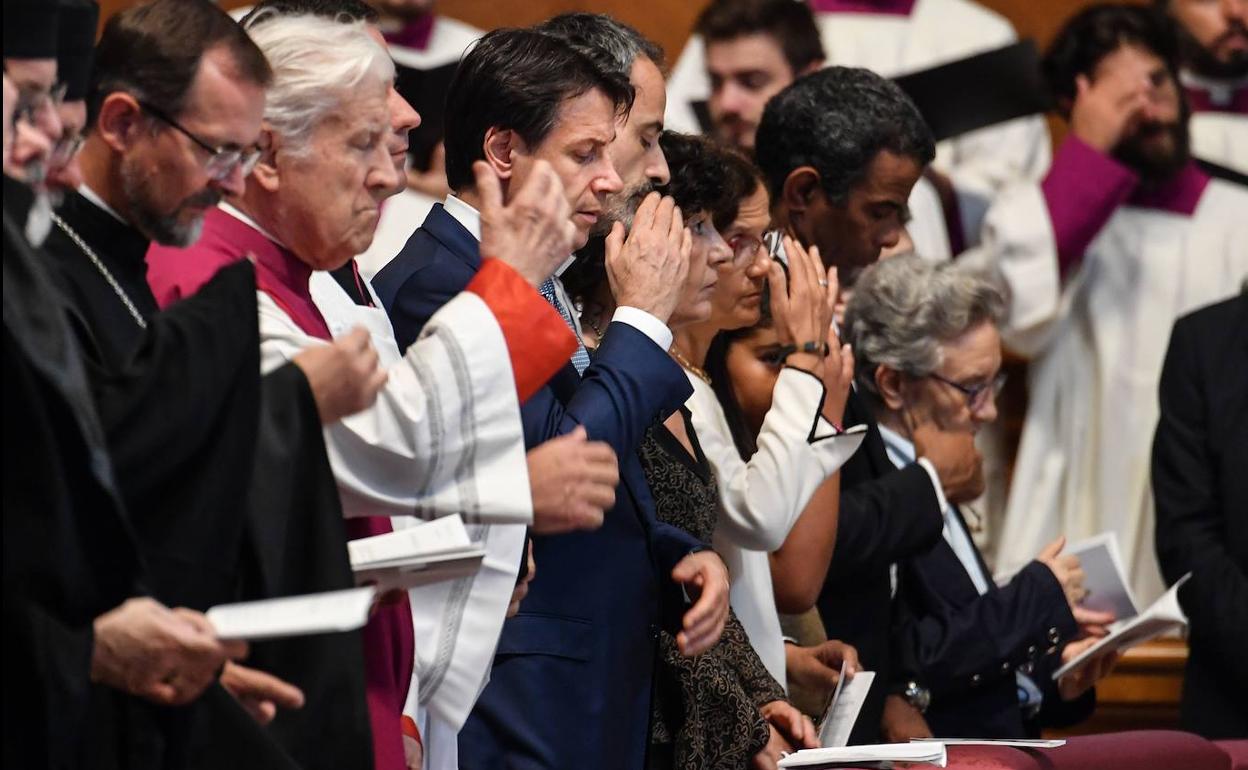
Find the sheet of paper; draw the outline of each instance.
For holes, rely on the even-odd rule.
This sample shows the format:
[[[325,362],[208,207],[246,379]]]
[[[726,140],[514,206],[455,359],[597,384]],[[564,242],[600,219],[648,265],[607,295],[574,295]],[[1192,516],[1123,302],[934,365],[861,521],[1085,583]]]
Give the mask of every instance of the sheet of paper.
[[[847,678],[844,662],[841,669],[836,689],[820,724],[819,740],[823,747],[843,747],[847,745],[849,737],[875,677],[875,672],[867,671],[860,671],[851,678]]]
[[[342,590],[265,600],[219,605],[208,610],[206,616],[222,640],[259,640],[355,630],[365,625],[375,592],[372,586]]]
[[[1187,621],[1177,599],[1177,591],[1191,577],[1189,573],[1177,581],[1175,585],[1146,610],[1130,620],[1116,623],[1109,634],[1075,658],[1055,671],[1052,677],[1055,680],[1097,658],[1114,651],[1122,651],[1186,625]]]
[[[1056,748],[1066,745],[1066,739],[988,739],[966,738],[916,738],[911,740],[916,743],[931,742],[938,742],[943,743],[947,746],[962,745],[1008,746],[1008,747],[1037,749],[1046,748]]]
[[[1084,585],[1089,594],[1081,603],[1086,608],[1099,611],[1112,611],[1118,621],[1131,619],[1138,615],[1138,608],[1125,575],[1115,533],[1107,532],[1069,546],[1065,552],[1078,556],[1085,574]]]
[[[467,550],[432,557],[422,561],[402,566],[391,566],[356,570],[355,577],[357,585],[375,585],[380,593],[392,590],[404,590],[473,575],[478,571],[485,554],[485,547],[473,546]]]
[[[947,761],[947,752],[943,742],[924,742],[851,746],[802,750],[784,757],[778,763],[779,768],[831,768],[848,766],[859,767],[890,767],[892,762],[926,763],[945,768]]]
[[[353,570],[393,566],[422,561],[437,555],[469,550],[473,545],[459,515],[456,514],[386,534],[349,541],[348,548]]]

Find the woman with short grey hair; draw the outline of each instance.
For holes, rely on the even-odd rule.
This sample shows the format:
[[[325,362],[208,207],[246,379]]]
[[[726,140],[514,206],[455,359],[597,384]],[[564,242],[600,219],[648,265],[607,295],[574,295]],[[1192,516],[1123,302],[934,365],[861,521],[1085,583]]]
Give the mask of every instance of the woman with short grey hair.
[[[1091,712],[1096,697],[1090,687],[1113,666],[1113,656],[1103,657],[1054,681],[1053,673],[1096,641],[1095,637],[1077,638],[1086,630],[1100,634],[1113,615],[1092,612],[1078,605],[1086,594],[1078,557],[1060,555],[1064,539],[1053,542],[1004,586],[994,584],[958,506],[976,498],[982,490],[982,459],[976,455],[976,482],[939,500],[944,518],[942,536],[932,549],[896,563],[895,616],[903,619],[893,633],[902,659],[910,664],[916,684],[931,694],[925,717],[934,736],[979,735],[998,738],[1016,738],[1081,721]],[[1005,301],[996,287],[959,263],[931,264],[915,256],[900,256],[876,263],[861,275],[846,311],[846,331],[857,357],[856,384],[874,408],[888,461],[900,468],[915,462],[917,448],[935,439],[972,437],[982,426],[996,420],[995,396],[1002,385],[1000,325]]]

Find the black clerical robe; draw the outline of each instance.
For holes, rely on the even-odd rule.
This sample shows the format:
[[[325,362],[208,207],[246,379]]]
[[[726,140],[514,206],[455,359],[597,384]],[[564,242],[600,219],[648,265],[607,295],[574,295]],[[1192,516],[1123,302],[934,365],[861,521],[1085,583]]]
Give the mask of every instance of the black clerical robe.
[[[7,768],[83,767],[94,618],[139,592],[140,560],[113,478],[102,431],[95,413],[78,346],[66,323],[62,301],[47,274],[41,255],[27,244],[22,229],[31,198],[28,188],[4,177],[3,254],[4,377],[3,594],[3,766]]]
[[[223,270],[194,297],[160,313],[146,281],[147,238],[82,195],[72,194],[58,212],[62,220],[47,243],[72,310],[73,326],[88,354],[90,375],[124,498],[151,571],[153,592],[167,603],[204,609],[216,603],[344,588],[352,584],[338,495],[321,440],[319,416],[306,379],[293,363],[261,379],[254,270],[247,260]],[[371,740],[364,701],[362,650],[358,632],[256,644],[248,663],[303,687],[308,703],[302,711],[283,712],[267,731],[283,748],[254,735],[230,698],[212,690],[197,709],[156,709],[130,699],[118,708],[115,696],[106,696],[95,727],[103,755],[121,767],[238,766],[363,767],[371,765]],[[221,731],[244,736],[232,747]],[[122,299],[123,294],[147,326],[143,328]],[[78,241],[84,242],[105,269],[98,267]],[[121,730],[118,718],[141,729]],[[236,759],[221,755],[238,747]]]

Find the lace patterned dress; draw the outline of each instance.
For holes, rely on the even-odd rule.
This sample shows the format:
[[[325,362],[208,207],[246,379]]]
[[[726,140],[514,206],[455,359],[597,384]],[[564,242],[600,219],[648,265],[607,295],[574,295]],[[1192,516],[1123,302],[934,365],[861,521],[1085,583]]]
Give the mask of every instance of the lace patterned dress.
[[[784,690],[770,675],[747,639],[745,631],[734,614],[730,615],[721,640],[709,650],[690,659],[680,654],[673,636],[661,632],[651,732],[650,769],[731,770],[748,768],[752,757],[766,745],[770,732],[759,712],[760,705],[785,698]],[[641,461],[656,504],[658,518],[709,543],[717,520],[718,493],[715,476],[699,445],[687,411],[682,409],[686,430],[697,457],[692,457],[676,437],[661,424],[652,427],[640,448]]]

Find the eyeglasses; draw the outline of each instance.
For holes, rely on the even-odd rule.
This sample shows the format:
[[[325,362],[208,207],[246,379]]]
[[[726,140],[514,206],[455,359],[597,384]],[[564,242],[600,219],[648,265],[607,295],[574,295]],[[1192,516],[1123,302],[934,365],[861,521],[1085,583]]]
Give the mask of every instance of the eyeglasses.
[[[59,83],[47,90],[39,88],[25,88],[20,90],[14,109],[13,116],[14,123],[24,120],[32,125],[36,123],[40,113],[47,109],[56,110],[63,102],[69,85],[65,83]]]
[[[765,245],[762,239],[746,235],[736,235],[728,241],[728,245],[733,251],[732,267],[738,268],[748,264],[758,257],[759,252]]]
[[[968,408],[973,412],[982,409],[986,404],[990,395],[995,398],[1001,391],[1007,379],[1007,374],[1001,371],[990,382],[973,385],[965,385],[955,382],[935,373],[930,373],[929,377],[956,389],[966,396]]]
[[[260,158],[261,152],[260,148],[215,147],[202,140],[165,113],[144,101],[140,100],[139,104],[142,109],[184,135],[199,147],[210,155],[204,169],[208,176],[216,181],[221,181],[229,177],[236,168],[240,168],[243,176],[249,175]]]
[[[70,162],[78,153],[87,138],[81,133],[76,133],[72,135],[63,135],[53,149],[50,161],[52,166],[62,166]]]

